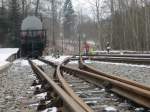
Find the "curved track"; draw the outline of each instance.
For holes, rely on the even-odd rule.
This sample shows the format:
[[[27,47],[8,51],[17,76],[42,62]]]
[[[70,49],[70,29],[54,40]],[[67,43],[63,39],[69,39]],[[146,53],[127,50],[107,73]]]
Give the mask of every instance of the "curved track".
[[[98,78],[96,79],[101,79],[105,81],[108,81],[111,85],[112,88],[110,89],[114,92],[121,95],[122,96],[123,96],[137,103],[146,107],[150,108],[150,87],[148,86],[137,83],[137,82],[126,79],[121,78],[116,76],[114,76],[107,74],[101,72],[97,70],[96,69],[89,66],[84,63],[83,62],[81,58],[80,68],[83,70],[94,73],[95,74],[97,74],[94,76]]]
[[[83,108],[70,96],[59,86],[58,86],[56,82],[54,81],[49,77],[48,76],[48,75],[43,72],[39,67],[30,60],[31,61],[29,61],[34,71],[37,75],[37,77],[39,77],[42,82],[46,82],[46,84],[47,84],[53,88],[53,92],[54,90],[61,98],[66,105],[63,107],[65,107],[63,111],[65,111],[70,112],[68,111],[75,112],[80,112],[78,111],[83,112],[87,112],[83,109],[85,108]]]
[[[30,62],[35,72],[42,77],[42,80],[47,82],[53,89],[61,98],[67,105],[67,108],[73,112],[97,112],[101,109],[100,96],[99,96],[102,92],[102,88],[106,88],[106,89],[116,93],[141,105],[145,107],[150,108],[150,87],[145,86],[129,80],[125,80],[121,78],[117,77],[114,77],[100,72],[84,64],[82,60],[80,60],[80,68],[84,70],[82,70],[75,68],[69,67],[65,65],[70,59],[65,60],[60,64],[59,65],[49,61],[42,59],[39,60],[42,61],[56,68],[56,71],[53,80],[49,78],[46,74],[31,61]],[[89,94],[87,95],[83,97],[83,94]]]

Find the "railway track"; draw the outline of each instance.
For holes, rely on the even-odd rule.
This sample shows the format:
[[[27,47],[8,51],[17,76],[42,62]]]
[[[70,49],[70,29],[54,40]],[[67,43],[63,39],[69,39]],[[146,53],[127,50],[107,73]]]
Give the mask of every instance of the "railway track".
[[[83,55],[81,56],[85,59],[91,58],[89,59],[95,61],[99,61],[114,62],[124,63],[139,64],[145,64],[149,65],[150,63],[150,55],[146,54],[148,55],[144,55],[140,54],[141,55],[131,54],[133,55],[127,54],[122,55],[116,54],[102,54],[100,55]],[[74,59],[74,60],[78,57],[80,56],[77,55],[73,57],[76,57],[72,59]]]
[[[43,83],[43,86],[47,85],[47,90],[48,88],[47,93],[48,91],[47,98],[50,94],[50,97],[52,97],[51,94],[52,91],[56,92],[54,93],[58,95],[58,97],[62,98],[61,99],[60,103],[58,105],[54,105],[58,107],[58,108],[63,107],[65,108],[61,109],[61,111],[68,112],[80,112],[78,111],[82,112],[86,112],[78,103],[74,101],[74,99],[70,96],[59,86],[58,85],[57,83],[46,74],[43,72],[41,68],[40,68],[30,60],[29,61],[30,63],[35,73],[36,73],[39,80],[39,83],[40,81],[42,85]],[[42,104],[41,104],[39,108],[41,108],[38,110],[41,110],[47,108],[47,104],[46,106],[45,102],[44,100]],[[63,101],[65,105],[62,105],[62,103]]]
[[[111,93],[104,91],[106,90],[110,90],[108,91],[114,92],[135,102],[145,107],[150,108],[150,88],[145,86],[128,81],[123,81],[123,79],[108,77],[102,75],[95,72],[91,70],[87,71],[80,70],[76,68],[69,67],[63,63],[67,63],[70,59],[65,60],[62,64],[58,65],[52,62],[42,59],[39,60],[42,61],[55,67],[56,69],[55,76],[54,74],[55,79],[50,79],[43,71],[30,61],[31,64],[35,72],[42,77],[42,80],[50,85],[57,94],[57,95],[61,97],[62,102],[65,102],[66,105],[64,106],[67,111],[68,112],[69,112],[67,109],[71,110],[73,112],[98,112],[106,107],[103,107],[103,106],[110,103],[116,105],[120,105],[118,104],[122,103],[117,101],[121,98]],[[85,66],[81,59],[80,67],[85,70]],[[111,107],[114,109],[116,108]],[[70,100],[65,100],[68,99]],[[124,111],[123,109],[122,112]]]
[[[127,57],[140,58],[150,58],[150,54],[96,54],[98,55],[94,54],[96,55],[92,54],[87,54],[89,55],[82,55],[82,58],[84,56],[88,56],[101,57],[105,57],[103,56],[108,57]],[[74,56],[78,56],[80,55],[76,55]]]
[[[91,60],[96,61],[100,61],[113,62],[125,63],[138,64],[144,64],[149,65],[150,63],[150,58],[143,58],[129,57],[94,57],[90,58]]]
[[[90,72],[91,72],[98,75],[97,78],[107,81],[111,84],[112,87],[112,92],[113,90],[116,93],[120,94],[120,95],[132,100],[133,101],[146,107],[150,108],[150,87],[148,86],[137,83],[137,82],[126,79],[120,78],[122,77],[114,76],[101,72],[94,68],[85,64],[85,62],[84,64],[81,58],[80,63],[80,69]],[[113,87],[117,86],[117,90],[115,89],[113,89]],[[110,79],[112,80],[109,80]]]

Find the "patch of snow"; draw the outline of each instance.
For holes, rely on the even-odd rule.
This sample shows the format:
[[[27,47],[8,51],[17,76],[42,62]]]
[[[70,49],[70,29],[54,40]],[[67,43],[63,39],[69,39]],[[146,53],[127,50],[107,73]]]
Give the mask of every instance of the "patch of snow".
[[[136,107],[135,112],[144,112],[144,108],[137,108]]]
[[[38,60],[31,60],[36,64],[40,66],[45,65],[46,65],[46,64]]]
[[[33,90],[36,88],[39,88],[40,89],[42,85],[38,85],[34,86],[31,86],[30,89]]]
[[[30,65],[28,61],[29,60],[22,59],[18,59],[13,62],[14,64],[18,63],[22,66],[29,66]]]
[[[105,111],[108,112],[117,112],[117,109],[113,107],[107,106],[109,107],[105,107]]]
[[[50,108],[43,110],[45,111],[40,111],[43,112],[57,112],[57,108],[55,107],[51,108]]]
[[[44,99],[47,94],[47,92],[42,93],[35,96],[40,99]]]
[[[0,48],[0,54],[13,54],[18,52],[19,48]]]
[[[88,60],[83,61],[86,63],[92,63],[94,61]]]
[[[28,105],[31,107],[38,106],[39,104],[40,103],[36,103]]]
[[[10,62],[6,61],[11,55],[17,53],[19,49],[17,48],[0,48],[0,67],[4,66]]]
[[[45,56],[44,58],[47,60],[54,62],[59,64],[60,63],[62,62],[67,58],[72,56],[61,56],[58,58],[56,58],[52,56]]]
[[[27,60],[22,60],[21,63],[22,66],[29,66],[29,64]]]
[[[5,66],[7,64],[9,64],[9,62],[7,61],[0,61],[0,67]]]
[[[0,48],[0,61],[3,61],[8,59],[8,57],[9,57],[13,54],[17,53],[19,49],[20,48]]]
[[[78,61],[72,61],[67,64],[78,64]]]

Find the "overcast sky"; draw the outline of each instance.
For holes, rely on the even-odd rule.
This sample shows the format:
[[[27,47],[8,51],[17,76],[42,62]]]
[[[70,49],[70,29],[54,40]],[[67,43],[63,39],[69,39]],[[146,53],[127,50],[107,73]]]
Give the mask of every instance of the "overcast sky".
[[[73,8],[74,6],[75,11],[80,11],[78,10],[82,9],[83,14],[86,14],[90,16],[91,17],[93,17],[93,13],[94,13],[92,9],[93,6],[92,3],[93,5],[95,0],[72,0]],[[101,11],[100,11],[103,17],[104,18],[108,16],[109,14],[109,8],[107,7],[103,8],[101,8]],[[103,7],[105,3],[106,0],[100,0],[100,4],[101,6],[99,7]]]
[[[72,0],[73,5],[76,11],[78,8],[86,9],[83,11],[91,10],[90,7],[91,9],[91,4],[88,2],[91,1],[90,2],[94,0],[92,0]]]
[[[88,0],[72,0],[72,3],[76,10],[78,7],[86,8],[90,6],[89,5],[88,2],[87,4]]]
[[[72,0],[72,3],[75,11],[78,11],[82,9],[82,13],[84,14],[88,14],[90,17],[92,12],[91,9],[91,5],[87,2],[90,0]]]

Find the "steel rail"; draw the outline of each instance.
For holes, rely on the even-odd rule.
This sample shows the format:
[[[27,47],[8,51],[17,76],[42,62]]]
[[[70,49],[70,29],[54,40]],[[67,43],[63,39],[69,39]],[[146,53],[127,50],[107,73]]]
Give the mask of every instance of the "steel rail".
[[[98,61],[111,62],[127,63],[136,64],[144,64],[149,65],[150,63],[150,58],[144,58],[130,57],[116,57],[102,56],[82,56],[83,61],[84,60],[88,60],[89,59],[94,61]],[[79,59],[79,57],[72,57],[71,60],[75,60]]]
[[[114,78],[108,77],[93,73],[77,69],[69,67],[65,65],[61,65],[60,67],[61,71],[63,71],[77,76],[85,79],[86,80],[91,82],[99,86],[103,81],[105,82],[109,82],[111,84],[111,88],[110,88],[112,92],[114,92],[131,100],[138,104],[142,105],[142,106],[150,108],[150,94],[149,87],[144,87],[144,86],[139,84],[137,87],[135,85],[137,84],[134,84],[129,81],[126,81],[129,83],[127,83],[124,81],[121,82],[118,78]],[[80,65],[82,62],[82,60],[80,60]]]
[[[81,55],[82,57],[85,56],[92,56],[96,57],[100,56],[103,57],[101,56],[110,57],[128,57],[141,58],[150,58],[150,54],[89,54],[85,55]],[[80,55],[74,55],[74,57],[75,57]]]
[[[83,62],[81,58],[80,61],[81,63],[80,64],[81,68],[80,69],[90,72],[103,76],[116,80],[120,81],[121,82],[129,84],[140,88],[143,89],[150,91],[150,86],[147,86],[139,83],[135,81],[130,80],[126,78],[124,78],[124,79],[118,76],[109,75],[96,69],[95,68],[88,65]]]
[[[63,65],[62,64],[61,69],[63,69],[65,71],[70,72],[74,72],[74,73],[76,76],[84,78],[86,80],[91,81],[97,85],[101,84],[102,79],[104,81],[105,81],[109,82],[112,86],[111,90],[116,93],[129,99],[137,103],[137,104],[144,105],[142,106],[150,108],[150,91],[139,88],[132,85],[121,82],[107,77],[98,75],[96,74],[81,70],[73,68]]]
[[[29,61],[33,69],[36,74],[41,75],[41,77],[43,77],[52,87],[55,91],[62,99],[65,103],[71,112],[86,112],[75,100],[71,97],[60,87],[46,74],[37,66],[36,67],[36,63],[35,65],[32,61]]]
[[[102,78],[102,77],[109,78],[116,81],[121,82],[117,84],[121,84],[122,82],[123,84],[124,90],[125,88],[128,90],[130,91],[128,92],[133,92],[139,94],[140,96],[129,95],[122,91],[122,92],[116,89],[112,89],[116,92],[121,95],[124,94],[126,95],[124,96],[128,96],[128,98],[136,102],[137,103],[149,108],[150,108],[150,87],[148,86],[137,83],[137,82],[126,79],[123,79],[119,77],[106,74],[99,71],[95,69],[94,68],[87,65],[83,63],[82,59],[80,57],[80,64],[81,64],[80,66],[82,70],[87,70],[85,71],[91,72],[98,75]],[[113,81],[107,80],[112,84],[116,86],[120,86],[115,84]],[[126,84],[130,87],[128,88],[127,89],[124,85],[124,84],[127,85]],[[141,97],[141,96],[143,96],[142,100]],[[133,99],[135,98],[137,97],[137,99]],[[146,99],[148,100],[145,100]]]
[[[58,65],[57,70],[57,76],[64,89],[76,102],[84,108],[86,112],[94,112],[82,99],[77,96],[77,94],[75,94],[75,92],[73,90],[65,80],[62,75],[64,74],[61,72],[64,72],[60,69],[62,64],[65,63],[63,61],[61,65],[60,63],[60,65]]]
[[[97,61],[106,61],[119,62],[131,63],[140,64],[150,64],[150,58],[140,58],[126,57],[92,57],[89,59]]]
[[[60,69],[62,64],[64,65],[65,64],[69,62],[70,60],[70,58],[67,58],[60,64],[59,65],[55,63],[51,62],[41,58],[42,59],[38,59],[41,61],[46,63],[55,67],[57,66],[56,70],[56,74],[58,78],[58,79],[60,82],[65,91],[75,100],[78,104],[84,108],[86,112],[94,112],[82,99],[77,96],[73,90],[65,80],[62,75],[63,75],[61,69]]]

